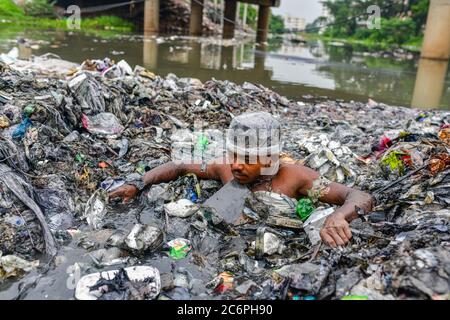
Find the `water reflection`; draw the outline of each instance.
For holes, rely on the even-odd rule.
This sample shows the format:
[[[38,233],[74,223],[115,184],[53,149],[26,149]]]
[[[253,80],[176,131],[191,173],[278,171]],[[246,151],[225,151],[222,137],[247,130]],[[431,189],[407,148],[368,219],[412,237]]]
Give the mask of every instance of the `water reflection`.
[[[266,81],[272,78],[272,71],[265,68],[266,55],[260,51],[255,51],[252,44],[243,44],[236,46],[224,46],[216,44],[206,43],[201,43],[192,39],[176,46],[172,43],[164,43],[157,45],[155,39],[143,39],[144,47],[144,66],[163,75],[170,73],[174,73],[181,77],[196,77],[203,81],[208,80],[214,77],[221,80],[228,80],[240,83],[247,81],[257,82]],[[148,44],[153,42],[153,46]],[[152,60],[149,64],[150,56]]]
[[[18,44],[19,54],[19,59],[26,60],[30,59],[30,58],[32,54],[32,50],[30,46],[28,44],[24,43],[20,43]]]
[[[154,41],[144,41],[143,46],[143,64],[149,68],[149,69],[153,70],[157,69],[158,61],[158,46],[156,42]]]
[[[223,80],[228,80],[239,83],[246,81],[255,82],[274,89],[281,94],[299,99],[301,95],[309,94],[349,100],[365,101],[369,98],[390,104],[409,105],[414,92],[415,76],[415,61],[391,61],[374,57],[355,54],[351,48],[326,46],[320,42],[313,46],[300,46],[278,42],[267,47],[257,46],[251,43],[234,46],[223,46],[218,44],[202,43],[195,40],[189,40],[179,43],[168,42],[151,47],[152,53],[144,52],[144,57],[153,56],[157,63],[147,64],[143,61],[145,66],[163,75],[173,73],[185,77],[195,77],[205,81],[213,77]],[[443,96],[446,77],[446,66],[440,68],[440,86],[433,85],[435,95]],[[448,102],[439,103],[440,99],[433,107],[446,107]],[[430,74],[437,75],[435,71],[429,69]],[[428,71],[421,68],[425,75]],[[446,91],[445,95],[449,96],[450,92]],[[144,45],[148,42],[144,38]]]
[[[414,93],[411,105],[418,108],[431,109],[436,108],[440,106],[441,98],[443,97],[444,87],[446,83],[445,80],[449,63],[449,61],[435,60],[422,58],[420,59],[415,86]],[[450,106],[447,105],[447,109],[450,109]]]
[[[220,46],[210,45],[204,45],[202,46],[201,47],[201,55],[200,60],[201,58],[201,64],[204,68],[209,69],[220,70],[222,65],[221,64],[221,58],[220,60],[222,48]]]
[[[80,33],[70,33],[57,31],[39,32],[30,30],[4,33],[0,25],[0,52],[7,52],[18,45],[15,38],[27,38],[33,46],[22,45],[18,47],[22,58],[51,52],[65,59],[79,63],[86,59],[110,57],[117,61],[124,59],[131,65],[143,65],[153,72],[162,76],[173,73],[181,77],[194,77],[204,82],[212,78],[231,81],[241,84],[246,81],[258,83],[294,100],[304,100],[305,96],[326,97],[333,99],[352,100],[366,102],[368,98],[389,104],[408,106],[412,105],[429,107],[450,108],[450,72],[446,71],[448,67],[441,63],[436,67],[427,66],[418,60],[411,60],[377,57],[346,46],[333,46],[319,41],[306,44],[294,44],[279,39],[271,42],[265,47],[257,46],[251,42],[229,45],[216,39],[198,39],[174,37],[138,36],[114,36],[108,39]],[[423,98],[421,94],[429,94]]]

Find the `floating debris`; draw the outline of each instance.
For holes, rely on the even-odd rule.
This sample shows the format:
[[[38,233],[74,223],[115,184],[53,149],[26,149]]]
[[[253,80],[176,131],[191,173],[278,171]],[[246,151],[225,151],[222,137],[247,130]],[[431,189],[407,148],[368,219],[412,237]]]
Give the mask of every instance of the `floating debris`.
[[[76,299],[190,299],[199,298],[292,299],[297,300],[330,299],[449,299],[450,233],[449,112],[419,110],[388,106],[371,101],[367,104],[330,101],[317,103],[291,101],[260,85],[248,83],[238,85],[229,81],[210,80],[203,83],[194,78],[180,78],[172,74],[161,77],[139,66],[132,69],[124,60],[117,63],[110,59],[88,60],[78,66],[47,55],[26,63],[8,56],[7,64],[0,62],[0,223],[0,278],[25,276],[31,262],[41,258],[44,251],[53,257],[58,251],[60,261],[74,259],[82,277],[74,291]],[[317,170],[331,181],[343,183],[370,193],[376,198],[376,205],[369,215],[360,215],[350,223],[352,238],[348,246],[334,249],[321,244],[319,232],[324,221],[336,208],[309,197],[290,203],[280,195],[278,201],[285,203],[286,211],[276,211],[246,188],[222,187],[219,181],[198,180],[194,175],[181,176],[176,180],[152,186],[131,203],[119,203],[105,197],[107,192],[137,180],[147,172],[185,154],[172,152],[175,145],[206,162],[224,154],[222,134],[236,115],[251,111],[265,111],[282,120],[283,161],[292,165],[305,165]],[[43,293],[53,289],[40,286],[25,289]],[[99,269],[114,265],[117,270],[103,271]],[[222,195],[229,201],[212,198]]]

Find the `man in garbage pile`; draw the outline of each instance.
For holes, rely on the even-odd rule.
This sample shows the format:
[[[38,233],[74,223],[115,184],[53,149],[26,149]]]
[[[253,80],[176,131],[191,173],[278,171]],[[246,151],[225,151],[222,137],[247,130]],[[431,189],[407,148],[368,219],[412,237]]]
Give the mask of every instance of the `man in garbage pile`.
[[[296,164],[280,162],[281,143],[280,124],[271,114],[265,112],[243,113],[233,119],[226,137],[226,144],[227,156],[205,163],[196,164],[174,161],[164,164],[149,171],[138,180],[128,182],[109,194],[110,198],[122,198],[124,202],[128,202],[145,188],[155,184],[171,181],[189,173],[195,174],[198,178],[219,180],[224,184],[234,179],[241,184],[247,185],[254,194],[265,195],[265,199],[261,199],[265,204],[276,203],[281,197],[287,197],[296,202],[299,198],[309,197],[314,203],[318,201],[341,206],[327,217],[320,232],[321,240],[332,247],[343,246],[348,243],[352,236],[349,222],[358,217],[358,207],[365,213],[371,212],[373,204],[373,198],[368,194],[341,184],[332,182],[310,168]],[[278,210],[283,211],[283,207]]]

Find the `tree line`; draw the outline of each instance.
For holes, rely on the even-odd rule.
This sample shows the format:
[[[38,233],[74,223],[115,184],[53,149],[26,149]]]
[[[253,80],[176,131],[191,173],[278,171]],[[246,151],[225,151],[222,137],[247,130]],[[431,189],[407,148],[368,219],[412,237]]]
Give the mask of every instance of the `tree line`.
[[[383,43],[391,45],[403,45],[408,44],[415,45],[419,45],[422,40],[429,7],[429,0],[392,0],[388,1],[382,0],[324,0],[322,3],[328,14],[327,16],[322,16],[318,18],[305,29],[312,33],[322,33],[324,36],[334,38],[349,38],[357,40],[363,40],[376,43]],[[377,5],[380,9],[380,28],[369,29],[366,22],[371,14],[367,12],[367,8],[372,5]]]

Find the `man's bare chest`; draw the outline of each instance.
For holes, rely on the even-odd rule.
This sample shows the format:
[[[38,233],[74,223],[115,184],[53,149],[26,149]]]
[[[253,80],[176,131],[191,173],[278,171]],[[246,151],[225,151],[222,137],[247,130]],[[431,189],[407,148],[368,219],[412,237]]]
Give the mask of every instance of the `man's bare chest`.
[[[271,179],[264,180],[255,182],[255,183],[249,186],[252,192],[259,191],[267,191],[282,194],[292,198],[298,199],[300,196],[297,191],[298,189],[298,181],[291,181],[282,176],[276,176]]]

